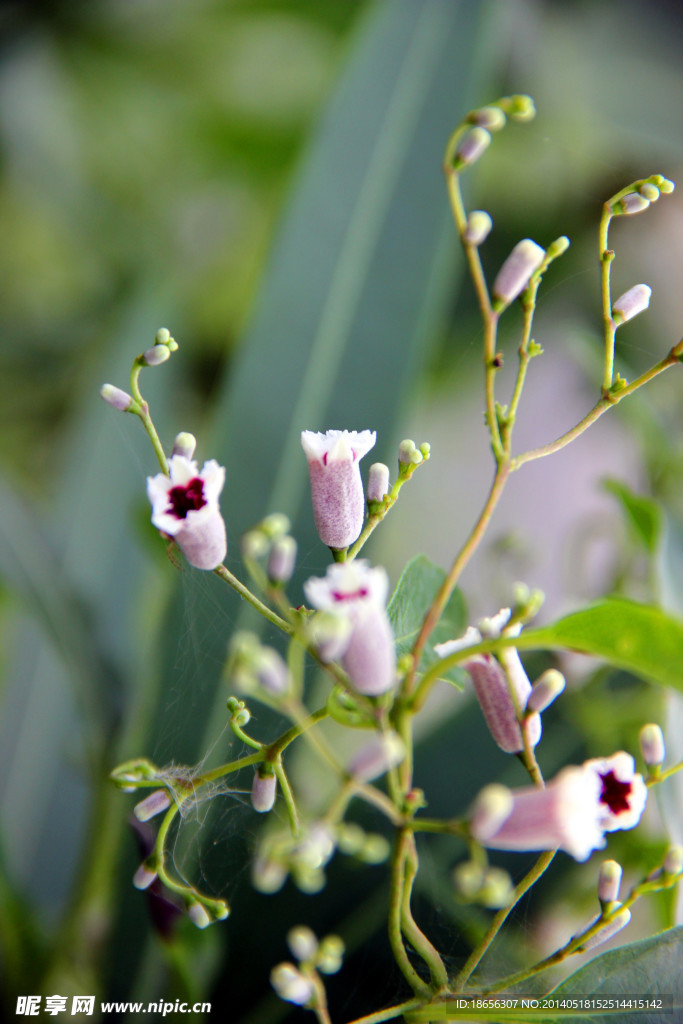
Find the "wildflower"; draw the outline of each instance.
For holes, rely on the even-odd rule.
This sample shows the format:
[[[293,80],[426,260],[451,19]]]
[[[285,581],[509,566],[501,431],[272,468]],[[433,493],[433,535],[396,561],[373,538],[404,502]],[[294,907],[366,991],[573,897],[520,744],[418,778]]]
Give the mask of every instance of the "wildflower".
[[[325,578],[311,578],[303,585],[306,597],[314,607],[348,621],[351,627],[347,639],[338,653],[354,687],[359,693],[372,696],[387,692],[396,682],[396,658],[393,634],[386,610],[389,582],[386,571],[380,567],[370,568],[366,560],[356,560],[351,562],[336,563],[328,567]]]
[[[540,850],[563,849],[579,861],[586,860],[592,851],[605,845],[604,832],[635,827],[640,819],[647,799],[647,788],[641,776],[635,773],[633,757],[622,751],[609,758],[589,760],[581,766],[570,766],[562,770],[545,789],[531,787],[510,791],[507,806],[504,799],[489,799],[486,788],[477,800],[470,826],[474,837],[487,846],[498,849],[523,850]]]
[[[356,540],[362,529],[365,510],[365,504],[360,469],[360,460],[375,444],[377,434],[373,431],[350,432],[346,430],[329,430],[324,434],[304,430],[301,435],[301,442],[308,462],[313,508],[316,527],[323,543],[334,549],[343,549]]]
[[[227,552],[227,539],[225,525],[219,509],[218,499],[224,484],[225,470],[215,460],[205,461],[202,471],[198,472],[197,463],[178,453],[168,460],[169,476],[161,473],[147,479],[147,493],[153,508],[152,521],[155,527],[175,540],[192,566],[211,571],[221,564]]]

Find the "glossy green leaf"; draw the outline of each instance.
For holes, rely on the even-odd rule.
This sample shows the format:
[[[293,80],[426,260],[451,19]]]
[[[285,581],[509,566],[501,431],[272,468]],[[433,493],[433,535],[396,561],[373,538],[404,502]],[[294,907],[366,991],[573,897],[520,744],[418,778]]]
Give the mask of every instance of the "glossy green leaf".
[[[610,1015],[608,1020],[626,1024],[657,1024],[665,1019],[683,1020],[683,976],[680,969],[683,958],[683,927],[677,927],[659,935],[614,949],[597,956],[574,973],[553,990],[552,996],[610,995],[637,998],[673,997],[675,1007],[671,1016],[655,1011],[639,1013],[627,1012]]]
[[[446,576],[445,570],[433,564],[425,555],[418,555],[408,563],[399,580],[388,607],[388,613],[396,639],[398,655],[406,654],[414,643],[427,613]],[[430,639],[430,643],[424,653],[421,664],[423,668],[435,660],[433,645],[462,635],[467,625],[465,603],[462,593],[456,588],[451,596],[442,616]],[[462,669],[452,669],[444,674],[444,678],[456,685],[462,685],[466,676]]]
[[[547,626],[525,631],[515,641],[515,646],[521,649],[568,649],[602,658],[614,665],[657,683],[683,690],[683,621],[670,615],[658,608],[619,598],[610,598],[580,611],[568,615]]]
[[[663,524],[663,516],[662,511],[656,501],[649,497],[637,494],[622,482],[611,477],[602,482],[606,490],[617,498],[634,535],[649,554],[655,554],[662,536]]]

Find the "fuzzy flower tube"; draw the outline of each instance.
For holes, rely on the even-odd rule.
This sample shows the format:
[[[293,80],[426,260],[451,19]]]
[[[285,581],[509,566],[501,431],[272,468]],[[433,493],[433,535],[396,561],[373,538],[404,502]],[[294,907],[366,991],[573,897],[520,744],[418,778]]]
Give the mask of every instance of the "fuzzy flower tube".
[[[220,512],[218,499],[224,485],[225,471],[215,460],[205,462],[200,474],[196,462],[183,455],[177,454],[168,459],[169,475],[159,474],[147,479],[147,493],[152,506],[152,523],[158,530],[174,539],[191,565],[202,570],[213,570],[221,564],[227,554],[227,538],[225,524]]]
[[[342,646],[337,654],[355,689],[360,693],[371,696],[379,695],[391,689],[396,681],[396,662],[394,638],[386,610],[389,582],[387,572],[381,567],[371,568],[364,559],[330,565],[324,578],[310,578],[304,585],[305,596],[312,606],[320,611],[330,613],[347,623]]]
[[[315,523],[320,537],[324,544],[333,549],[344,549],[357,539],[362,529],[365,510],[365,501],[360,471],[360,460],[375,444],[376,432],[368,430],[357,432],[342,430],[329,430],[325,433],[302,431],[301,441],[308,463]]]
[[[608,758],[590,760],[579,766],[570,766],[564,769],[543,789],[529,787],[511,791],[495,784],[482,791],[476,803],[471,825],[473,837],[490,848],[522,851],[562,849],[578,861],[585,861],[594,850],[605,846],[604,832],[633,828],[638,824],[647,800],[647,788],[641,775],[635,772],[633,757],[622,751]]]

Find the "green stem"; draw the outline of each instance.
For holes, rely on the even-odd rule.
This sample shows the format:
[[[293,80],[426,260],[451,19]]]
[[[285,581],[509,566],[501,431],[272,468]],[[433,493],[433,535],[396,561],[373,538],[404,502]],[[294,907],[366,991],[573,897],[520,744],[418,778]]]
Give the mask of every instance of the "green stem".
[[[513,458],[509,466],[510,471],[514,472],[527,462],[549,455],[563,448],[578,437],[604,414],[609,409],[613,407],[664,371],[680,362],[683,355],[683,340],[671,349],[667,356],[631,383],[620,389],[600,398],[591,411],[574,427],[550,443],[528,451]]]
[[[149,437],[163,473],[168,477],[168,461],[159,437],[150,415],[148,405],[140,392],[139,383],[139,377],[141,370],[145,364],[139,356],[134,362],[131,370],[130,383],[132,396],[140,408],[136,413],[140,419]]]
[[[486,502],[470,534],[457,556],[435,598],[425,618],[412,650],[413,668],[404,681],[404,691],[406,696],[410,696],[413,684],[415,672],[428,639],[439,620],[461,574],[478,545],[488,526],[505,484],[511,465],[505,461],[498,464],[490,492]],[[411,705],[414,714],[418,711],[427,695],[424,684],[430,672],[422,680],[413,697]]]
[[[273,762],[273,769],[277,778],[286,806],[292,834],[295,838],[299,836],[301,832],[299,817],[293,792],[280,758]]]
[[[391,863],[391,883],[388,922],[389,938],[394,957],[402,973],[416,995],[429,999],[432,993],[429,987],[419,976],[410,962],[403,942],[402,923],[403,895],[405,880],[404,868],[406,853],[406,843],[411,834],[404,829],[397,831]]]
[[[412,1010],[418,1008],[423,1005],[423,999],[415,998],[404,1002],[372,1013],[356,1019],[348,1023],[351,1024],[383,1024],[383,1022],[395,1019]]]
[[[535,883],[547,869],[555,856],[555,851],[548,851],[541,855],[534,866],[516,886],[509,904],[496,913],[479,945],[473,950],[462,969],[458,974],[452,987],[454,993],[463,991],[470,977],[489,949],[509,915],[522,897]]]
[[[214,574],[227,583],[246,601],[270,622],[289,635],[294,635],[294,626],[287,622],[265,604],[229,570],[222,563],[214,570]]]
[[[607,394],[612,386],[614,370],[614,351],[616,326],[612,318],[612,311],[610,289],[611,264],[615,253],[608,248],[608,237],[609,227],[613,214],[610,200],[604,204],[600,223],[599,238],[599,252],[601,268],[601,287],[603,318],[605,342],[605,356],[603,382],[603,393]]]
[[[448,988],[448,977],[446,969],[438,952],[416,923],[413,917],[410,905],[413,886],[418,869],[418,860],[414,837],[411,831],[405,842],[404,876],[401,905],[401,926],[404,935],[429,968],[433,991],[438,992]]]

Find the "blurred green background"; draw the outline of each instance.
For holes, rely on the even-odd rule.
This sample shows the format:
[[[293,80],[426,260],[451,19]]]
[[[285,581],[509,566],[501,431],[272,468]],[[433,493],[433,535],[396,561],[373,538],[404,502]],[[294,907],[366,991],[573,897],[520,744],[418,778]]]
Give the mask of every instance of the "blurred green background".
[[[131,361],[166,324],[181,346],[169,364],[143,374],[142,385],[166,445],[181,428],[199,436],[199,459],[215,457],[228,468],[223,504],[231,540],[228,565],[240,574],[238,535],[268,511],[286,511],[301,545],[293,593],[328,560],[311,527],[299,431],[334,427],[379,430],[375,458],[393,465],[401,437],[432,442],[433,455],[367,551],[396,578],[407,558],[421,551],[447,566],[485,494],[490,468],[478,396],[478,316],[458,254],[439,163],[447,135],[468,109],[511,91],[533,95],[538,119],[502,132],[471,177],[470,202],[489,210],[496,225],[483,257],[491,275],[520,236],[544,243],[568,233],[573,247],[546,277],[535,331],[547,354],[532,365],[517,449],[548,441],[576,422],[594,401],[601,357],[596,223],[602,201],[630,180],[657,171],[676,179],[683,164],[682,17],[678,4],[637,0],[81,0],[0,5],[0,282],[0,668],[0,953],[4,999],[12,1013],[17,994],[43,991],[148,1000],[196,992],[234,1020],[275,1021],[290,1011],[267,992],[268,969],[286,956],[285,928],[299,921],[342,933],[352,953],[349,967],[331,982],[334,1019],[345,1020],[402,997],[383,936],[384,871],[333,862],[328,890],[312,898],[288,887],[275,898],[253,894],[247,877],[257,829],[240,793],[218,799],[178,845],[178,865],[234,904],[232,920],[200,934],[181,920],[162,942],[130,878],[140,857],[126,823],[130,799],[109,789],[107,771],[125,757],[147,754],[160,763],[228,757],[220,669],[231,630],[251,621],[215,578],[171,567],[149,523],[143,484],[155,461],[137,422],[104,406],[96,393],[105,379],[124,387]],[[547,591],[550,614],[614,588],[681,610],[681,384],[673,373],[555,460],[529,466],[513,480],[486,544],[462,582],[474,614],[495,611],[518,577]],[[679,340],[683,199],[675,192],[645,214],[613,227],[615,294],[644,279],[654,289],[650,312],[619,332],[618,365],[627,377],[644,370]],[[461,697],[428,721],[419,770],[433,813],[457,813],[478,784],[496,775],[519,782]],[[582,749],[597,754],[632,737],[654,699],[640,684],[582,668],[544,751],[548,773]],[[487,916],[454,903],[448,871],[461,852],[436,842],[426,849],[419,913],[457,963]],[[667,533],[654,555],[637,547],[616,501],[599,482],[613,476],[664,504]],[[529,944],[549,942],[550,926],[524,913],[520,921]],[[502,387],[513,367],[517,313],[510,311]],[[548,898],[561,901],[565,864],[547,882]],[[453,749],[467,739],[467,772],[456,776]],[[668,706],[673,735],[682,735],[678,707]],[[303,757],[296,769],[304,789],[312,769]],[[264,734],[278,724],[260,712]]]

